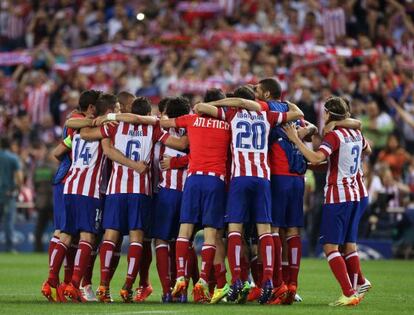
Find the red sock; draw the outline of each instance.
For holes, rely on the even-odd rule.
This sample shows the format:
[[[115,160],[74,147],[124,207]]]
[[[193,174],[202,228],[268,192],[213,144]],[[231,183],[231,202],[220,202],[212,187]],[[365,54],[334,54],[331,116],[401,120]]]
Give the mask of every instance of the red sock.
[[[327,255],[327,259],[331,269],[340,285],[342,289],[343,294],[348,297],[355,293],[355,292],[352,288],[350,280],[347,271],[346,265],[344,260],[340,253],[337,251],[332,251]]]
[[[201,255],[201,261],[202,261],[201,265],[200,278],[207,282],[208,283],[210,275],[213,266],[214,256],[215,258],[216,247],[215,245],[205,244],[204,244],[202,248]]]
[[[275,252],[274,259],[273,282],[275,287],[279,287],[283,282],[282,267],[282,246],[281,241],[279,235],[279,233],[273,233],[272,236],[274,244],[274,254]]]
[[[365,278],[362,273],[362,272],[360,268],[358,275],[358,285],[361,285],[365,283]]]
[[[254,282],[257,287],[261,287],[262,275],[262,263],[258,261],[258,256],[254,256],[251,261],[250,264],[252,277]]]
[[[55,236],[53,236],[50,241],[49,244],[48,251],[49,263],[50,265],[50,262],[51,256],[56,244],[59,242],[59,237]]]
[[[215,288],[217,283],[214,270],[214,265],[211,271],[210,269],[209,275],[209,279],[208,284],[209,288],[209,292],[213,292],[214,294],[214,290]]]
[[[290,279],[289,279],[291,284],[297,285],[298,281],[298,273],[299,273],[301,257],[302,253],[301,240],[300,235],[296,235],[287,238],[288,251],[289,267],[290,275]]]
[[[228,235],[228,242],[227,253],[229,266],[231,273],[232,277],[231,282],[232,284],[239,280],[241,275],[241,263],[242,243],[241,232],[230,232]]]
[[[74,266],[72,279],[71,282],[76,288],[79,288],[80,284],[80,282],[85,274],[87,268],[91,260],[91,254],[93,249],[92,245],[88,242],[84,241],[80,241],[78,247],[78,249],[76,253]]]
[[[214,274],[217,284],[217,288],[219,289],[223,288],[226,284],[227,283],[226,276],[226,268],[224,263],[221,263],[214,265]]]
[[[95,262],[97,257],[97,250],[93,250],[91,253],[91,255],[89,263],[85,271],[84,278],[83,276],[82,283],[82,287],[93,284],[92,283],[93,271]]]
[[[73,274],[75,257],[78,249],[78,244],[71,244],[66,253],[66,254],[64,262],[64,283],[68,285],[71,281]]]
[[[161,284],[162,285],[163,293],[164,294],[168,293],[170,290],[171,283],[170,274],[169,269],[170,271],[170,265],[169,250],[168,245],[164,244],[159,244],[161,245],[156,246],[156,265]]]
[[[182,238],[177,238],[176,245],[176,264],[177,272],[176,276],[177,278],[186,276],[186,269],[187,261],[189,253],[189,249],[190,243],[188,239]]]
[[[186,273],[186,277],[192,279],[194,285],[197,282],[200,277],[200,275],[198,267],[198,262],[197,255],[193,246],[192,245],[189,249],[187,262]]]
[[[100,247],[100,269],[101,277],[100,284],[103,286],[109,286],[110,281],[111,271],[112,260],[114,256],[114,253],[116,246],[113,242],[106,240],[107,241],[103,241],[101,246]]]
[[[117,244],[112,257],[110,268],[109,282],[111,281],[119,264],[121,253],[122,242],[118,244]]]
[[[174,282],[176,278],[177,272],[176,262],[175,258],[176,254],[176,242],[174,241],[170,241],[169,244],[169,258],[170,264],[169,262],[170,268],[170,278],[172,282]],[[173,283],[171,283],[171,288],[173,285]]]
[[[152,260],[152,241],[150,240],[145,240],[143,244],[143,252],[140,266],[139,273],[140,278],[139,285],[141,287],[145,287],[149,286],[149,270]]]
[[[359,283],[359,275],[361,271],[360,268],[360,263],[358,254],[355,250],[355,252],[350,253],[344,257],[348,274],[349,277],[353,288],[355,291],[357,286]],[[361,284],[364,283],[363,281]]]
[[[273,240],[271,234],[267,233],[260,235],[259,240],[260,254],[261,254],[263,266],[263,278],[262,282],[271,281],[272,281],[273,275],[274,261],[273,263],[274,253],[274,247]]]
[[[240,259],[240,268],[241,266],[240,278],[242,281],[243,282],[248,281],[249,272],[249,268],[250,266],[248,258],[245,256],[243,252],[242,253]]]
[[[290,282],[290,271],[289,262],[287,261],[283,261],[282,259],[282,272],[283,282],[287,284]]]
[[[60,241],[55,245],[54,251],[53,249],[50,260],[49,269],[49,275],[48,280],[49,284],[53,286],[53,287],[57,287],[59,283],[59,272],[66,255],[67,249],[66,245]]]
[[[143,249],[143,244],[137,242],[133,242],[129,244],[128,255],[128,268],[127,275],[124,287],[124,289],[130,290],[132,287],[136,279],[140,265]]]

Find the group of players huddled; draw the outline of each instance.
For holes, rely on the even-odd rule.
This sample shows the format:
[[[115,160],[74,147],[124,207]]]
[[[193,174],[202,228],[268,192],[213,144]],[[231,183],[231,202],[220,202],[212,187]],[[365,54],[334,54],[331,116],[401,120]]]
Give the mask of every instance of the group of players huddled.
[[[301,110],[293,103],[280,101],[281,89],[277,80],[267,78],[254,85],[241,86],[226,96],[220,88],[206,91],[203,103],[195,104],[192,110],[188,99],[181,97],[168,97],[160,101],[157,115],[151,115],[152,108],[149,99],[121,91],[117,96],[93,90],[84,91],[80,96],[79,108],[66,122],[63,141],[55,148],[54,154],[61,162],[54,181],[54,206],[55,232],[49,247],[49,275],[42,287],[42,294],[51,302],[84,302],[93,300],[108,303],[113,301],[110,292],[110,283],[119,262],[123,236],[129,235],[126,278],[119,294],[124,302],[143,302],[153,291],[148,275],[152,256],[152,242],[155,247],[157,269],[162,288],[162,302],[186,303],[191,278],[194,303],[215,303],[225,300],[239,304],[256,300],[262,304],[291,304],[297,299],[298,277],[301,258],[300,229],[303,225],[304,174],[307,168],[327,169],[327,173],[320,239],[330,267],[341,287],[343,295],[331,305],[357,305],[372,285],[362,276],[356,245],[358,224],[367,204],[367,192],[364,186],[361,162],[363,156],[371,151],[360,130],[360,121],[351,118],[348,100],[333,96],[326,100],[324,138],[316,153],[305,144],[318,132],[316,127],[306,121]],[[193,245],[194,234],[203,228],[204,233],[200,271]],[[100,283],[95,295],[91,285],[92,271],[97,254],[100,258]],[[226,280],[226,255],[232,282]],[[59,281],[59,272],[64,264],[64,282]],[[134,293],[133,286],[139,272],[139,286]]]

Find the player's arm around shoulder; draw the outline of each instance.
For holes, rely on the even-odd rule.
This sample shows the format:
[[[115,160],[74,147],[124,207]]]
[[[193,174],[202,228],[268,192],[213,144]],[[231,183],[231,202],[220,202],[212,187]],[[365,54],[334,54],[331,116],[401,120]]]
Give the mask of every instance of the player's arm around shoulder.
[[[219,118],[219,109],[209,103],[199,103],[195,105],[193,109],[196,114],[201,115],[205,115],[210,116],[215,118]]]
[[[232,107],[241,108],[245,109],[249,111],[262,111],[262,106],[260,103],[253,100],[249,100],[241,98],[231,97],[232,98],[227,98],[207,103],[215,107]]]
[[[288,104],[289,110],[290,111],[286,112],[286,120],[287,122],[297,120],[304,117],[304,113],[301,111],[297,105],[291,102],[287,101],[285,102]]]
[[[169,135],[168,137],[164,137],[162,143],[171,148],[176,150],[183,151],[187,149],[189,145],[188,136],[186,136],[178,137]]]
[[[319,164],[326,160],[327,156],[325,153],[320,150],[316,151],[310,150],[303,142],[299,137],[295,125],[288,125],[284,127],[285,132],[291,142],[293,142],[309,162],[312,164],[318,165]]]
[[[86,127],[90,127],[94,126],[94,119],[88,118],[69,118],[65,123],[66,128],[79,129]]]
[[[103,149],[104,154],[111,160],[127,167],[133,169],[140,174],[145,172],[148,170],[148,166],[145,162],[141,161],[135,161],[126,157],[122,152],[115,148],[110,138],[105,138],[101,140],[101,144]]]
[[[120,122],[124,122],[132,124],[154,125],[156,124],[158,120],[156,117],[152,116],[145,116],[129,113],[119,113],[115,114],[112,115],[116,115],[111,117],[115,118],[113,120]],[[106,116],[111,115],[110,113]]]

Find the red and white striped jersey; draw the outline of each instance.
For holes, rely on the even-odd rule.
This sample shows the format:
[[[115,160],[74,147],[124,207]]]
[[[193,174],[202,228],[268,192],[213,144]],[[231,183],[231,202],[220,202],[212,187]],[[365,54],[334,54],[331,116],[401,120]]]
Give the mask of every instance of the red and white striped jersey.
[[[122,122],[115,126],[106,125],[100,128],[102,133],[105,138],[110,138],[115,148],[119,150],[129,158],[136,161],[143,161],[150,164],[153,153],[154,144],[159,141],[165,141],[169,135],[161,130],[159,123],[153,126],[149,125],[136,125]],[[141,174],[129,168],[114,161],[107,191],[107,194],[128,193],[138,193],[148,195],[152,195],[152,186],[149,172]]]
[[[65,182],[64,189],[64,194],[76,194],[95,198],[99,198],[99,188],[101,177],[101,173],[103,156],[103,152],[100,141],[87,141],[82,139],[79,133],[76,132],[71,136],[72,140],[72,149],[71,154],[72,160],[72,164]]]
[[[244,109],[230,108],[225,113],[225,120],[231,124],[232,138],[231,148],[232,156],[232,164],[231,169],[232,177],[247,176],[251,176],[270,179],[270,170],[268,160],[268,141],[270,129],[276,125],[286,122],[287,113],[277,112],[269,112],[265,111],[259,112],[249,111]],[[223,109],[219,109],[219,114],[221,117]]]
[[[187,176],[187,167],[183,168],[173,169],[172,168],[165,170],[161,170],[159,186],[165,188],[170,189],[174,189],[179,191],[183,191],[185,180]],[[168,147],[163,144],[161,148],[160,156],[167,155],[173,157],[181,157],[186,155],[186,153]],[[183,128],[178,129],[178,130],[174,128],[170,128],[168,132],[170,135],[180,137],[185,134],[185,129]]]
[[[328,159],[329,166],[327,175],[327,179],[325,189],[325,203],[327,204],[354,201],[359,201],[361,198],[360,188],[357,180],[357,176],[360,171],[361,159],[362,151],[366,148],[367,144],[364,138],[359,130],[355,130],[343,128],[338,128],[325,136],[319,149]]]

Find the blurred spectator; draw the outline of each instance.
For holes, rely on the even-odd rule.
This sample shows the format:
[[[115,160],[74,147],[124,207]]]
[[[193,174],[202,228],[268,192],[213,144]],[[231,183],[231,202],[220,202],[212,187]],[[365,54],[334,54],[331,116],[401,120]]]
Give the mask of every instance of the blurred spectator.
[[[43,234],[49,221],[53,220],[53,198],[50,197],[53,195],[51,182],[53,178],[56,166],[46,146],[42,141],[34,144],[31,154],[34,160],[34,174],[33,178],[35,194],[35,206],[38,212],[37,217],[38,215],[35,233],[35,242],[34,251],[41,252],[44,250],[42,240]]]
[[[364,131],[364,135],[371,144],[371,146],[373,149],[373,153],[374,159],[381,149],[385,147],[389,135],[393,132],[394,124],[390,116],[386,112],[381,112],[376,101],[370,101],[366,106],[366,113],[361,118],[362,123],[362,127]]]
[[[402,173],[404,167],[406,167],[406,163],[410,161],[411,157],[410,156],[405,149],[401,147],[398,139],[396,135],[391,134],[388,138],[385,148],[379,152],[378,161],[382,162],[388,165],[393,175],[396,180],[400,180]]]
[[[2,136],[0,139],[0,216],[3,226],[6,251],[13,251],[13,242],[14,228],[16,213],[16,202],[19,189],[23,183],[23,174],[21,169],[19,157],[10,151],[10,143],[8,139]]]

